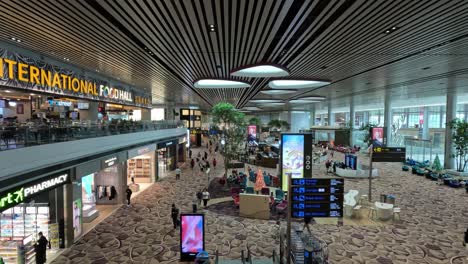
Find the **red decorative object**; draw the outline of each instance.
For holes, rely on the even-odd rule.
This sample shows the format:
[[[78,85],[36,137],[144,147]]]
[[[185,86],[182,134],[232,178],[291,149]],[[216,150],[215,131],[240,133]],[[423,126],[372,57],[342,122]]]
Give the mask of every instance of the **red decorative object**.
[[[262,190],[262,188],[266,187],[266,183],[265,185],[263,174],[261,170],[259,169],[257,174],[256,181],[254,186],[254,190],[258,192]]]

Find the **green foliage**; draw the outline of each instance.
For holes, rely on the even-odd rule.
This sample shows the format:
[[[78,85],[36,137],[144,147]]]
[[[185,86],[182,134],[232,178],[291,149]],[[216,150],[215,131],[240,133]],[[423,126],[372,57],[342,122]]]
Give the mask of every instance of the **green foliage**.
[[[452,133],[452,143],[455,148],[455,152],[452,156],[456,158],[456,167],[457,171],[461,172],[465,171],[465,169],[468,163],[468,123],[464,120],[458,119],[454,119],[448,123]]]
[[[215,125],[219,126],[222,134],[225,140],[225,144],[223,154],[224,155],[225,171],[227,175],[228,164],[237,157],[239,152],[242,151],[242,143],[246,138],[246,132],[247,123],[245,120],[245,114],[240,112],[236,110],[234,106],[228,103],[218,103],[213,107],[212,111],[213,121]]]
[[[432,167],[434,171],[439,172],[443,170],[443,167],[442,166],[438,155],[437,154],[432,165]]]
[[[290,129],[290,125],[287,121],[274,119],[269,121],[268,126],[272,128],[276,128],[280,130],[282,130],[284,128],[285,130],[289,130]]]
[[[362,128],[358,129],[365,132],[363,139],[363,143],[364,142],[369,146],[371,143],[371,138],[370,129],[377,126],[376,124],[368,123],[360,127]]]
[[[262,124],[261,120],[257,117],[253,117],[249,119],[248,124],[251,125],[257,125],[255,126],[260,127]]]

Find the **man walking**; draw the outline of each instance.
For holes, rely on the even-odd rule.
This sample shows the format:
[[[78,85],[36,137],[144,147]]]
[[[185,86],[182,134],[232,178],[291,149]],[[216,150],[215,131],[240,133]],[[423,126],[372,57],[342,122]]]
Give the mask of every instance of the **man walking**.
[[[132,191],[129,187],[128,185],[126,191],[127,204],[129,207],[131,198],[132,192]]]
[[[180,179],[181,171],[181,170],[178,166],[175,171],[176,175],[176,180],[179,180]]]
[[[171,212],[171,216],[174,228],[175,229],[177,228],[178,224],[179,213],[179,209],[174,205],[176,204],[172,204]]]
[[[39,232],[38,234],[39,238],[35,245],[36,259],[36,263],[38,264],[42,264],[46,263],[46,250],[48,242],[46,238],[44,237],[42,232]]]

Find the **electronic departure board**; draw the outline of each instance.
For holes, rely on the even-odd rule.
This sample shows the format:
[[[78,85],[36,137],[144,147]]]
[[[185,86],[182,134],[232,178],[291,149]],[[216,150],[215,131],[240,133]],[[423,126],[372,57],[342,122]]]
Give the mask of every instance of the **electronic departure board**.
[[[343,217],[344,179],[291,179],[292,182],[291,187],[291,217],[295,218],[314,217]]]
[[[373,147],[372,160],[372,162],[405,162],[406,156],[406,149],[403,147]]]

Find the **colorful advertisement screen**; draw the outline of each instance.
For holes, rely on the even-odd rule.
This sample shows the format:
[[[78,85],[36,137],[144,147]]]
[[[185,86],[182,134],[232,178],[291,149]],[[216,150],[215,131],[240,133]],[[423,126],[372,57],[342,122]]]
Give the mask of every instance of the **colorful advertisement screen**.
[[[248,139],[247,141],[249,146],[253,146],[257,145],[257,141],[256,143],[257,137],[257,127],[254,125],[249,125],[248,128]]]
[[[204,250],[204,215],[200,214],[181,214],[181,230],[180,228],[181,236],[180,240],[181,246],[181,260],[193,260],[197,253]]]
[[[384,141],[384,128],[382,127],[373,127],[375,128],[371,128],[372,144],[375,146],[384,146],[385,142]]]
[[[305,135],[297,134],[283,134],[281,142],[282,146],[282,151],[281,155],[282,161],[282,186],[284,191],[287,191],[288,185],[288,177],[295,178],[304,178],[304,139]]]

